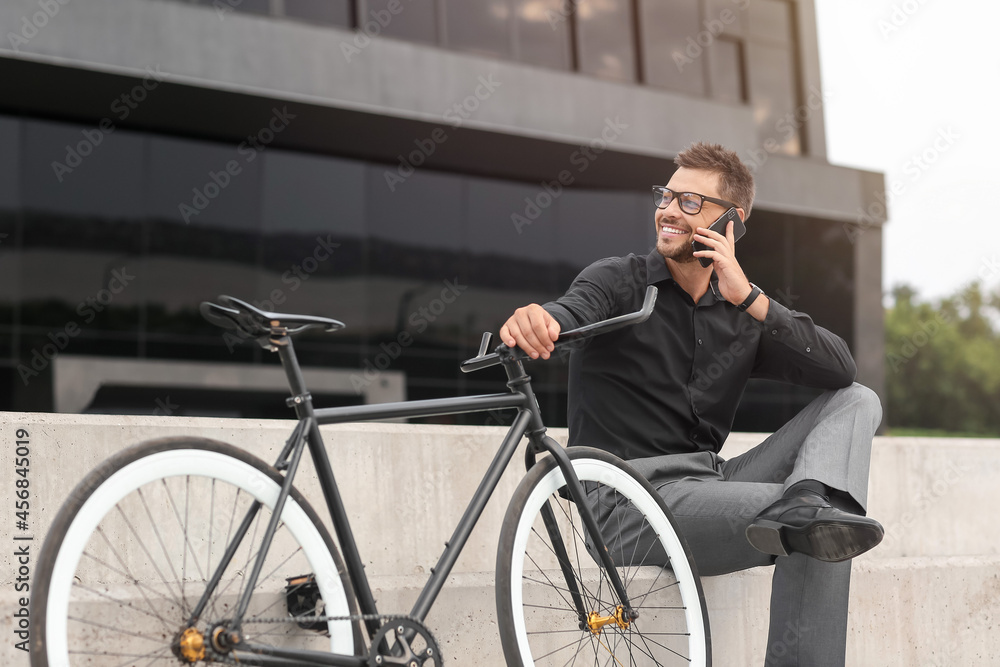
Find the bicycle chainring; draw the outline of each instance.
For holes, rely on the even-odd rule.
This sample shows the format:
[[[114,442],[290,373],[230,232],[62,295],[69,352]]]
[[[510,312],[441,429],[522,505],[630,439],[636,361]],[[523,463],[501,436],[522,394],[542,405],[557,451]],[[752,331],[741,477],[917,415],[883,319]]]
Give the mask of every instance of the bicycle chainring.
[[[391,617],[385,621],[372,639],[368,667],[441,667],[442,661],[438,644],[428,629],[421,623],[415,619],[407,617]]]

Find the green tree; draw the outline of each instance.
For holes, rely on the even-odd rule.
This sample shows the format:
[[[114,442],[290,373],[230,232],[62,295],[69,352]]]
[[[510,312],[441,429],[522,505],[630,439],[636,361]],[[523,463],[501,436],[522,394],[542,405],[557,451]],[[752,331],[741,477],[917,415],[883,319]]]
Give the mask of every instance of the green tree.
[[[1000,434],[1000,289],[984,294],[980,283],[972,283],[936,304],[920,301],[912,287],[901,286],[892,290],[893,306],[887,310],[885,319],[886,345],[887,413],[890,427],[920,428],[993,435]]]

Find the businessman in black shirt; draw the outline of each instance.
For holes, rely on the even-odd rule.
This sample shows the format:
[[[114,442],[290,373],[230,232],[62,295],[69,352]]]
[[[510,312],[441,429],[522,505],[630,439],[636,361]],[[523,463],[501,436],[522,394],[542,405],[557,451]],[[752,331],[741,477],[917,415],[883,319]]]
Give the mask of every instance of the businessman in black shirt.
[[[532,357],[548,358],[559,332],[640,309],[647,284],[660,288],[654,312],[645,323],[597,337],[571,354],[569,397],[570,445],[598,447],[626,459],[655,486],[673,513],[703,575],[719,574],[774,563],[770,627],[765,666],[842,667],[845,662],[850,560],[878,544],[884,534],[878,522],[865,516],[871,441],[882,415],[877,395],[853,381],[857,370],[845,342],[807,317],[772,300],[748,280],[736,258],[732,222],[724,235],[707,228],[731,206],[746,220],[754,200],[753,176],[736,154],[718,145],[698,143],[681,152],[675,160],[678,167],[667,186],[654,188],[656,249],[648,255],[602,259],[583,270],[562,298],[544,305],[532,304],[516,310],[499,332],[504,343],[519,346]],[[719,454],[749,377],[767,378],[827,390],[783,427],[747,453],[725,461]],[[692,241],[704,243],[708,250],[694,251]],[[704,268],[698,257],[712,260]]]

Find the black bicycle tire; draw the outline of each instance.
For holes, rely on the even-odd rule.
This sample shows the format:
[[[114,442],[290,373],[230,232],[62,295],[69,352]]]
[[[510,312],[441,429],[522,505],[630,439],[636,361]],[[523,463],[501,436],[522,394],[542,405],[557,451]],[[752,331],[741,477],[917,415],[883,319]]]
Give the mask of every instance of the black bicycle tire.
[[[85,503],[101,485],[120,469],[147,456],[172,449],[200,449],[229,456],[255,468],[280,485],[284,477],[274,468],[255,456],[228,443],[205,438],[180,436],[155,439],[137,443],[107,458],[80,481],[60,508],[49,529],[42,547],[31,589],[29,612],[30,616],[30,667],[48,667],[48,657],[46,653],[46,616],[51,576],[57,557],[72,523]],[[313,524],[327,547],[339,573],[351,614],[359,615],[356,595],[338,548],[318,515],[300,491],[293,486],[290,495],[299,505]],[[366,655],[366,648],[360,622],[355,620],[352,624],[356,655]]]
[[[520,655],[513,617],[521,611],[513,609],[513,601],[510,595],[515,534],[529,496],[544,478],[558,466],[553,457],[545,457],[537,462],[521,481],[512,497],[504,517],[497,552],[496,575],[496,601],[498,616],[498,626],[505,657],[509,667],[534,667],[525,664]],[[663,514],[681,545],[692,573],[704,626],[706,659],[705,666],[711,667],[711,635],[708,612],[701,580],[692,553],[675,520],[663,500],[648,481],[620,458],[602,450],[584,447],[573,447],[566,451],[570,459],[575,462],[584,459],[596,459],[615,466],[623,473],[633,478],[651,497]]]

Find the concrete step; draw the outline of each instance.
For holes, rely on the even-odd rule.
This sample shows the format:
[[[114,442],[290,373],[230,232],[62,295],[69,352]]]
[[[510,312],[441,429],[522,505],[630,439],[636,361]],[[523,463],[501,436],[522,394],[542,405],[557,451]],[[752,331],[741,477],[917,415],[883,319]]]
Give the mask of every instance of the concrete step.
[[[852,594],[851,665],[972,665],[997,651],[990,633],[1000,592],[1000,539],[991,510],[1000,498],[995,482],[1000,471],[1000,440],[876,438],[873,449],[870,514],[883,522],[887,532],[885,543],[856,561]],[[383,611],[405,611],[457,522],[504,435],[505,428],[369,423],[323,427],[323,433],[369,576],[380,586]],[[237,444],[272,462],[294,424],[289,421],[0,413],[1,432],[29,441],[30,516],[27,530],[17,530],[14,502],[3,503],[0,514],[4,537],[33,537],[30,552],[36,556],[51,520],[74,484],[109,455],[135,442],[171,435],[205,437]],[[524,471],[519,449],[453,570],[457,586],[445,592],[430,621],[449,655],[472,655],[496,639],[491,581],[494,566],[499,529],[508,501]],[[713,624],[719,666],[759,664],[766,632],[770,572],[762,569],[705,580]],[[14,549],[0,550],[0,608],[7,623],[17,604]],[[306,464],[296,483],[325,520],[329,520],[310,464]],[[733,434],[722,453],[730,458],[760,442],[762,434]],[[13,492],[14,456],[0,457],[0,477]],[[0,650],[0,664],[27,664],[9,641]],[[566,430],[551,429],[552,436],[565,442]]]
[[[847,662],[848,667],[985,667],[995,665],[1000,649],[1000,557],[940,557],[876,558],[863,556],[855,560],[852,576]],[[766,650],[771,575],[774,569],[769,567],[703,579],[713,637],[713,664],[722,667],[762,666]],[[452,576],[427,620],[449,664],[481,664],[496,667],[504,666],[498,633],[492,574],[468,573]],[[373,581],[381,610],[409,611],[426,578],[410,576],[377,576]],[[789,633],[789,643],[795,642],[795,633]]]
[[[919,557],[883,559],[860,557],[853,566],[847,664],[851,667],[985,667],[996,664],[996,655],[1000,653],[1000,632],[996,632],[1000,609],[1000,557]],[[426,622],[438,642],[446,665],[478,664],[487,667],[504,667],[496,615],[493,573],[470,573],[451,575]],[[714,664],[723,667],[762,665],[766,651],[771,568],[758,568],[703,580],[713,637]],[[407,614],[425,582],[425,575],[380,575],[370,580],[382,614]],[[0,627],[3,636],[15,637],[10,610],[17,604],[6,588],[0,599],[5,612]],[[0,661],[10,667],[27,667],[27,657],[7,642],[0,649]],[[794,632],[787,633],[789,647],[797,640]],[[787,650],[782,645],[771,650]]]

